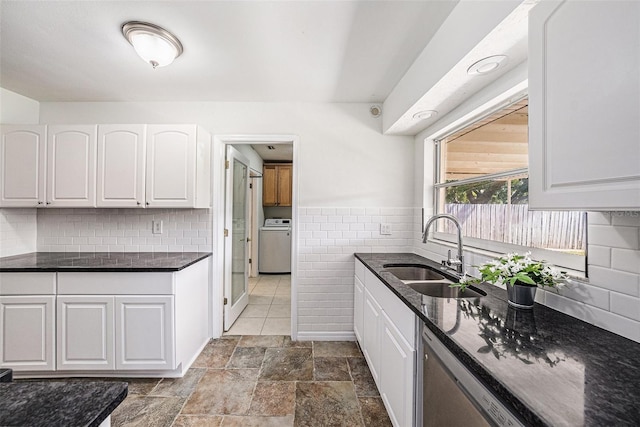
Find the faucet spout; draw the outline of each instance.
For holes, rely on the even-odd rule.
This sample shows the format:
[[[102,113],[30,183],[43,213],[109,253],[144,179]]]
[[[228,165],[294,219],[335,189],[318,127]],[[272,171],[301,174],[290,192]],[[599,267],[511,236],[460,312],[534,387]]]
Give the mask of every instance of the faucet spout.
[[[457,259],[451,259],[451,256],[445,263],[450,266],[455,265],[456,267],[456,272],[461,276],[464,272],[463,246],[462,235],[462,227],[458,220],[455,216],[448,214],[436,214],[429,218],[425,224],[422,243],[426,243],[430,226],[438,219],[442,218],[447,219],[453,222],[457,229]]]

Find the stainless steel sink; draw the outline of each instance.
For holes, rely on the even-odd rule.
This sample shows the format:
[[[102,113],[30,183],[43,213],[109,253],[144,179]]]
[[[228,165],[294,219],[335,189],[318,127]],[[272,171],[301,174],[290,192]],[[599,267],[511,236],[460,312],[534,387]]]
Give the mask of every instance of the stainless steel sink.
[[[432,269],[431,267],[419,264],[387,264],[383,265],[384,271],[390,272],[392,274],[402,281],[417,281],[438,280],[436,281],[447,280],[444,276]]]
[[[407,285],[418,293],[432,297],[443,298],[477,298],[486,296],[486,293],[480,289],[473,286],[468,286],[463,292],[457,287],[450,287],[452,282],[447,281],[445,282],[417,282],[407,283]]]

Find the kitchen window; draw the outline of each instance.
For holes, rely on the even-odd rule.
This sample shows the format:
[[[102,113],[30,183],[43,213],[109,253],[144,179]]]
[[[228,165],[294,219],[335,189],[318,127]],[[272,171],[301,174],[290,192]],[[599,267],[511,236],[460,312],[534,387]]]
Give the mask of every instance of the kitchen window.
[[[585,272],[586,244],[586,212],[572,211],[528,211],[528,99],[524,98],[450,134],[435,141],[436,147],[435,207],[437,213],[449,213],[458,218],[462,226],[466,246],[497,253],[531,251],[534,258],[543,259],[562,267],[581,272]],[[450,222],[439,221],[435,239],[453,241],[454,227]]]

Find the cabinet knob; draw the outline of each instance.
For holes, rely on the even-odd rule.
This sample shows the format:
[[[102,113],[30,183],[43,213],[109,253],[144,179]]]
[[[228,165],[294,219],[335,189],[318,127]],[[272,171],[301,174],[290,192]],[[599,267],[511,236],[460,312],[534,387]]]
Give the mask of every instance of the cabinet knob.
[[[50,205],[51,203],[52,202],[48,201],[47,200],[46,205]]]
[[[149,202],[146,202],[147,207],[149,204]]]
[[[139,207],[141,204],[141,203],[142,202],[138,201],[136,202]]]
[[[38,205],[42,205],[44,203],[42,201],[38,201],[37,203]]]

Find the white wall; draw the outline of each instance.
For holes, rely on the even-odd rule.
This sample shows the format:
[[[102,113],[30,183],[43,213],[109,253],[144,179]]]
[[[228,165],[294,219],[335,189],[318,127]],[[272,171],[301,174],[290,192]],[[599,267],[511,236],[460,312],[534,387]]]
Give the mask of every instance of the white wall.
[[[412,226],[414,219],[414,141],[412,137],[381,135],[381,118],[371,118],[368,104],[233,103],[200,102],[196,103],[42,103],[40,121],[45,123],[197,123],[217,135],[273,134],[297,135],[299,139],[297,160],[295,166],[298,170],[298,268],[297,299],[298,339],[353,339],[353,252],[392,251],[409,251],[412,246]],[[380,222],[392,223],[392,236],[379,236]]]
[[[36,251],[36,209],[0,209],[0,256],[9,256]],[[37,124],[39,120],[39,102],[0,87],[0,123],[7,124]]]

